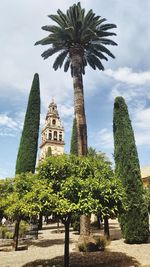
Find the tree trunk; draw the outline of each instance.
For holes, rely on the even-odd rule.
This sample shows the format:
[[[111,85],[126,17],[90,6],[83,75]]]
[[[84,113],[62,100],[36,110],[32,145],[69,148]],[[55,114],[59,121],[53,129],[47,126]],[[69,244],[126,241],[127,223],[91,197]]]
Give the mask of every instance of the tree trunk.
[[[109,238],[110,240],[109,224],[107,215],[106,217],[105,215],[104,220],[104,234],[108,240]]]
[[[78,149],[78,155],[86,155],[87,153],[87,129],[85,112],[84,103],[83,81],[82,78],[82,55],[83,51],[79,48],[75,48],[70,51],[70,53],[72,61],[73,72],[73,76],[74,96],[74,111],[77,125],[77,129]]]
[[[65,240],[64,255],[64,267],[69,267],[69,229],[70,221],[70,217],[69,215],[66,219],[65,223],[64,221],[65,227]]]
[[[42,224],[43,222],[42,221],[43,217],[41,212],[39,215],[38,228],[38,230],[42,230]]]
[[[83,236],[89,236],[90,234],[90,216],[82,215],[81,214],[80,221],[80,235]]]
[[[13,246],[15,251],[17,251],[18,247],[19,230],[20,222],[22,220],[18,219],[17,218],[15,225],[15,227],[13,239]]]
[[[60,233],[60,221],[58,217],[57,220],[57,233]]]
[[[72,65],[73,82],[74,92],[74,111],[76,120],[77,132],[78,153],[79,157],[81,155],[87,155],[88,148],[87,141],[87,128],[85,111],[84,102],[84,92],[83,88],[82,69],[82,61],[84,50],[80,47],[75,47],[77,48],[70,49],[70,54]],[[88,228],[89,228],[89,218],[84,215],[84,217],[81,216],[80,220],[80,225],[82,225],[83,227],[80,228],[80,234],[83,235],[90,232],[89,230],[90,229],[85,230],[85,228],[88,224]],[[85,222],[85,226],[83,226],[83,225]],[[82,220],[84,221],[82,223],[81,220]]]

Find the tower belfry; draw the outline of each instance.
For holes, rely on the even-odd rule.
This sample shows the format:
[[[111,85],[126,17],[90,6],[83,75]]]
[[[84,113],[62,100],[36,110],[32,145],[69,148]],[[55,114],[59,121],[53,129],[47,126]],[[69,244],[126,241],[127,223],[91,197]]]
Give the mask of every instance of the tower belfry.
[[[42,142],[40,148],[40,161],[46,158],[49,148],[51,152],[51,155],[60,155],[64,153],[64,127],[62,126],[60,118],[58,112],[56,102],[55,104],[53,99],[52,101],[48,107],[48,111],[46,116],[44,128],[42,130]]]

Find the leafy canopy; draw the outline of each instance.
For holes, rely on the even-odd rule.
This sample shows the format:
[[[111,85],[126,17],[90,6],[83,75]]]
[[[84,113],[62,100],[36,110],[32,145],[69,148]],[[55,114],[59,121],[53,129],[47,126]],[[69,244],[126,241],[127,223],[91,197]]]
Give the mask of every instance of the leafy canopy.
[[[43,26],[42,29],[49,32],[49,35],[43,39],[35,43],[35,45],[41,44],[42,45],[50,45],[50,48],[42,53],[42,57],[46,59],[56,53],[59,53],[53,65],[54,70],[60,69],[64,63],[64,70],[66,73],[71,66],[71,73],[73,67],[72,62],[72,58],[75,53],[81,56],[81,73],[85,75],[85,67],[89,64],[94,70],[97,68],[104,71],[104,67],[101,60],[108,60],[107,57],[108,56],[115,58],[113,54],[109,50],[105,45],[112,45],[116,47],[117,43],[107,37],[116,35],[116,33],[110,31],[111,29],[116,28],[116,24],[105,23],[106,19],[96,15],[91,8],[86,14],[84,8],[82,8],[80,2],[71,6],[64,14],[59,8],[56,15],[48,15],[48,17],[54,21],[56,25],[51,25]]]
[[[38,169],[39,173],[39,178],[51,182],[53,192],[50,196],[55,195],[55,206],[53,212],[63,217],[76,212],[83,214],[97,213],[100,212],[105,216],[112,217],[117,215],[124,206],[123,202],[125,198],[124,189],[123,191],[122,185],[119,179],[115,178],[112,170],[110,164],[102,158],[82,157],[73,156],[65,155],[59,156],[46,158],[40,165]]]

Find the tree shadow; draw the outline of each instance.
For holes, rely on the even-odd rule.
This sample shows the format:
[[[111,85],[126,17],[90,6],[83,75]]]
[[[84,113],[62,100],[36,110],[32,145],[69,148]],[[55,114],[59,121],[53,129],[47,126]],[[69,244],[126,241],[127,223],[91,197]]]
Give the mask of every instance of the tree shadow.
[[[38,240],[34,241],[34,239],[32,242],[32,239],[29,243],[29,245],[35,246],[38,247],[47,247],[55,245],[60,245],[64,244],[64,240],[62,239],[55,239],[51,240],[49,239],[45,239],[43,240]]]
[[[64,244],[64,240],[62,239],[51,239],[53,240],[48,239],[45,239],[41,240],[33,240],[29,241],[28,245],[30,246],[30,245],[38,247],[49,247],[55,245],[60,245]],[[70,243],[72,243],[71,239],[69,242]]]
[[[57,225],[53,225],[55,224],[51,225],[44,225],[42,226],[42,230],[57,230]],[[59,228],[60,229],[64,229],[64,225],[60,225]]]
[[[70,267],[121,267],[132,267],[130,266],[137,267],[141,267],[140,263],[134,258],[126,255],[125,253],[117,252],[112,252],[105,250],[107,251],[101,252],[91,252],[83,253],[79,252],[73,253],[70,254]],[[39,267],[37,266],[44,267],[51,267],[54,265],[59,267],[63,267],[63,256],[59,256],[49,260],[38,260],[27,263],[21,267]]]
[[[55,227],[55,230],[53,230],[52,229],[51,234],[58,234],[65,233],[65,230],[63,229],[59,229],[59,232]],[[70,227],[69,232],[73,232],[75,231],[71,228]]]

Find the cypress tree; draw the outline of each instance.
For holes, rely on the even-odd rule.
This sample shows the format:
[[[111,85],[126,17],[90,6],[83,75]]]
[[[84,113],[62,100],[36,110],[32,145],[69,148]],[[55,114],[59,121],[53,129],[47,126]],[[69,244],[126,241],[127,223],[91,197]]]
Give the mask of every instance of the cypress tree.
[[[75,117],[73,121],[72,134],[71,141],[70,150],[70,154],[77,155],[78,155],[78,140],[77,125],[76,119]]]
[[[29,97],[24,123],[24,125],[20,142],[20,144],[17,157],[16,168],[16,174],[17,174],[30,171],[34,173],[35,170],[36,160],[38,145],[39,125],[40,121],[40,92],[39,79],[39,75],[35,73],[33,80]]]
[[[121,226],[124,237],[127,243],[139,243],[146,242],[148,238],[149,233],[148,211],[144,199],[143,185],[142,183],[138,155],[135,142],[134,134],[129,116],[128,111],[127,105],[122,97],[118,97],[115,99],[114,108],[113,128],[114,138],[114,154],[116,166],[116,175],[121,179],[125,189],[127,197],[127,210],[120,217]]]

